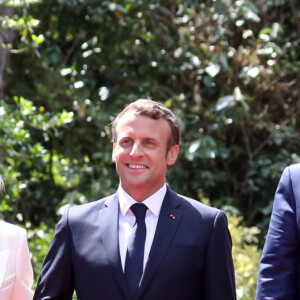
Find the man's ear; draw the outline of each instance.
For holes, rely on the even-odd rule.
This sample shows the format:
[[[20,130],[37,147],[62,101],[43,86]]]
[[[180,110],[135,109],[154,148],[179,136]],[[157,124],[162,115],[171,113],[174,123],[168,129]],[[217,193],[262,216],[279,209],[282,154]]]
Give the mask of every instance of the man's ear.
[[[167,166],[169,166],[173,165],[176,161],[178,156],[179,150],[179,145],[173,145],[169,150],[167,154]]]
[[[115,151],[116,145],[117,144],[113,143],[112,156],[112,160],[115,164],[116,160],[116,156]]]

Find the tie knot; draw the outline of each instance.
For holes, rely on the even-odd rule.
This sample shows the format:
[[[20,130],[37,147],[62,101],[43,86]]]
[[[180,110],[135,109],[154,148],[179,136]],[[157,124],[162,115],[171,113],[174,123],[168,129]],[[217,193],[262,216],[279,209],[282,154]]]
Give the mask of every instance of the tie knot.
[[[147,206],[145,204],[139,203],[135,203],[137,204],[134,204],[130,207],[132,211],[136,218],[137,219],[143,219],[144,221],[146,213],[147,209]]]

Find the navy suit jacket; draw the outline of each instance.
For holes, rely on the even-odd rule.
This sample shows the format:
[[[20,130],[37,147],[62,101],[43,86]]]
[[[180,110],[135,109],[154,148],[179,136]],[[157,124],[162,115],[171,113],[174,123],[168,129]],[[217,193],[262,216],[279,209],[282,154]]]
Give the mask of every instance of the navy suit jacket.
[[[197,201],[180,196],[168,189],[162,205],[155,235],[147,264],[142,279],[138,294],[134,300],[232,300],[236,299],[233,263],[231,253],[231,238],[227,226],[227,219],[225,213],[217,209],[206,206]],[[34,299],[71,299],[74,289],[79,300],[131,300],[121,264],[118,241],[118,198],[116,194],[95,202],[78,206],[71,207],[63,216],[57,227],[48,253],[45,259]]]
[[[300,164],[296,164],[285,169],[280,180],[275,196],[269,228],[262,254],[259,270],[259,275],[257,289],[256,300],[269,300],[273,299],[280,300],[293,300],[300,299],[300,211]]]

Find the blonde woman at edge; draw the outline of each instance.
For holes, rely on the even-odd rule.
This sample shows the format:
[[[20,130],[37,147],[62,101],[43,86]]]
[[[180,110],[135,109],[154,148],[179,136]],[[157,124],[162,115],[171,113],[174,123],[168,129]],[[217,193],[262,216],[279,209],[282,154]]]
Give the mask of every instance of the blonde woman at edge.
[[[33,291],[30,289],[33,282],[33,274],[27,240],[27,235],[25,229],[5,222],[0,219],[0,300],[31,300],[33,297]],[[0,191],[5,187],[0,175]]]

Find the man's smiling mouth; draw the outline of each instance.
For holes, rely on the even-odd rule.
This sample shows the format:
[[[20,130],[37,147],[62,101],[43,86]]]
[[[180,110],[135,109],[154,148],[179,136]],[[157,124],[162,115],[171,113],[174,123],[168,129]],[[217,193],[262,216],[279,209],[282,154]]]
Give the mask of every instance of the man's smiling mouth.
[[[127,166],[131,169],[146,169],[147,167],[142,165],[138,165],[128,164]]]

